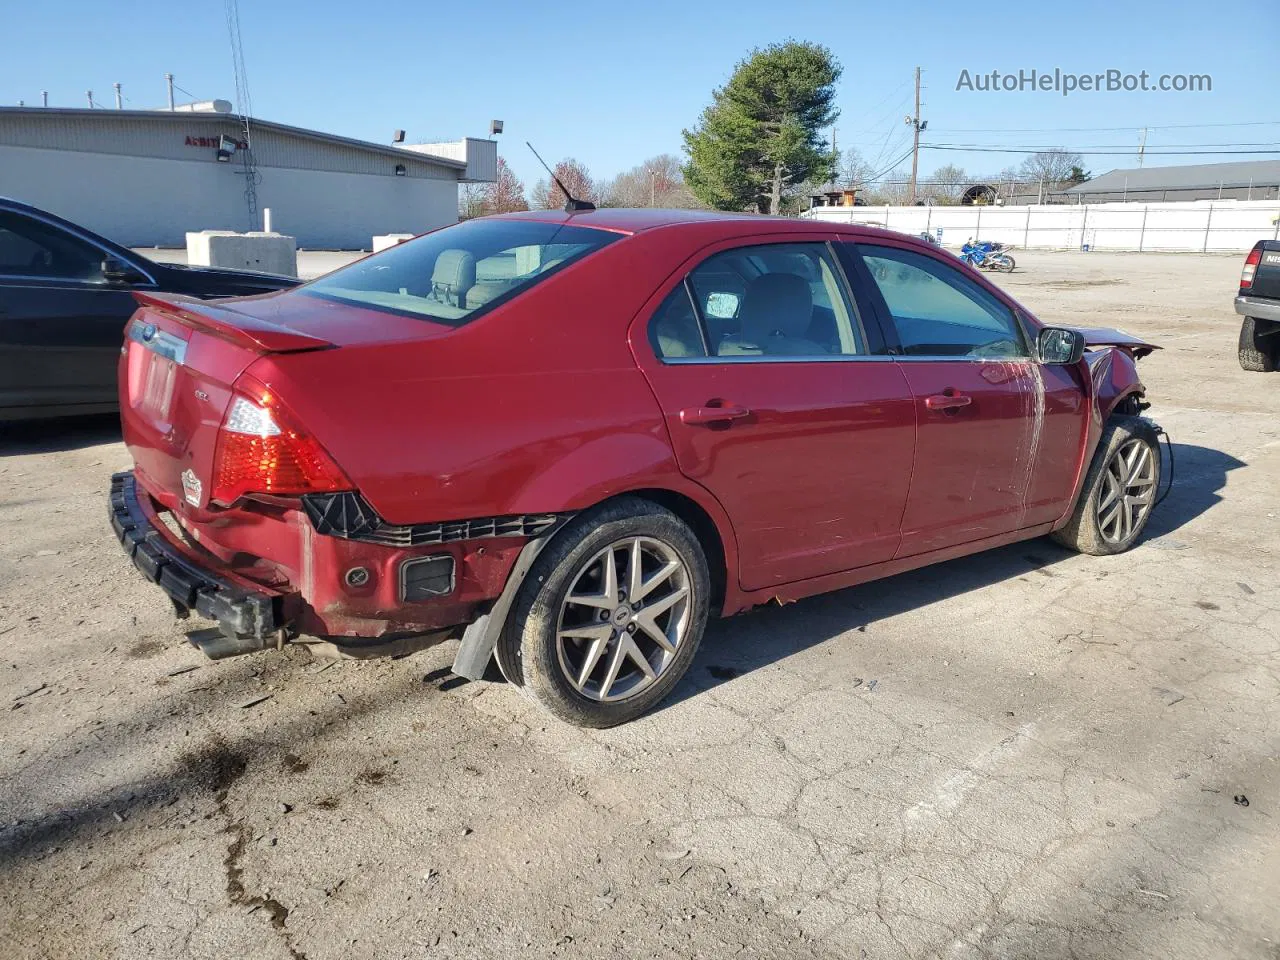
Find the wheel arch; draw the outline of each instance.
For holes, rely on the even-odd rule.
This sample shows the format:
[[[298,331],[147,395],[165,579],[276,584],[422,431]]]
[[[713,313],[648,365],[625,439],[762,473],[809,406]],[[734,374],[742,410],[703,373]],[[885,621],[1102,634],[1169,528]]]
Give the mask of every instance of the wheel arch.
[[[729,577],[728,559],[724,537],[718,524],[705,507],[689,495],[666,488],[649,487],[630,491],[618,496],[631,496],[647,500],[665,508],[681,519],[691,529],[703,548],[707,561],[711,584],[711,614],[717,617],[724,608]]]
[[[727,516],[711,495],[691,482],[685,481],[690,489],[678,490],[672,486],[638,485],[605,497],[584,507],[579,513],[598,509],[617,500],[629,497],[643,499],[669,510],[690,527],[706,554],[711,591],[709,613],[718,616],[726,610],[731,613],[743,608],[741,593],[729,572],[737,567],[736,541]],[[565,527],[561,528],[527,543],[508,576],[506,585],[490,612],[468,626],[463,636],[453,669],[456,674],[474,679],[481,677],[490,658],[505,634],[516,596],[539,554],[557,538],[563,536]],[[505,666],[502,671],[511,680]]]
[[[1098,425],[1104,425],[1114,414],[1130,412],[1126,407],[1140,403],[1145,394],[1145,388],[1138,374],[1134,357],[1127,350],[1111,347],[1100,352],[1088,362],[1094,389],[1094,399]],[[1136,414],[1140,412],[1141,406],[1131,411]]]

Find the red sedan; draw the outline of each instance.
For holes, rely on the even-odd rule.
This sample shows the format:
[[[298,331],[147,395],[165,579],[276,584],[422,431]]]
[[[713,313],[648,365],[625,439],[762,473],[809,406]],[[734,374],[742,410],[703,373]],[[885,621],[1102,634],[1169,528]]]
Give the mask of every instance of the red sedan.
[[[218,624],[190,636],[215,659],[312,637],[371,652],[462,635],[454,672],[478,678],[493,656],[506,677],[565,720],[600,727],[634,718],[669,693],[693,660],[708,617],[828,591],[1046,533],[1085,553],[1117,553],[1135,543],[1154,505],[1161,475],[1157,427],[1138,415],[1146,405],[1133,362],[1153,347],[1114,331],[1053,329],[946,252],[910,237],[866,227],[683,211],[536,212],[475,220],[428,234],[286,292],[214,304],[174,296],[140,295],[119,370],[124,434],[136,467],[112,479],[111,524],[139,570],[165,590],[182,616],[193,610]]]

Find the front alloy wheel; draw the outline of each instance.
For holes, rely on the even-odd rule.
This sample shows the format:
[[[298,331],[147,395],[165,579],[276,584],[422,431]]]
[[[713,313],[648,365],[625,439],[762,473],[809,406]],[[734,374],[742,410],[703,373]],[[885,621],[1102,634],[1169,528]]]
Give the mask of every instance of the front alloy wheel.
[[[1160,484],[1161,472],[1158,430],[1150,421],[1138,416],[1116,415],[1111,417],[1103,431],[1074,510],[1067,523],[1052,536],[1068,548],[1092,555],[1109,555],[1126,551],[1137,541],[1151,516]]]
[[[1103,477],[1103,484],[1097,507],[1097,522],[1099,533],[1106,542],[1116,545],[1126,544],[1143,525],[1153,505],[1156,491],[1156,461],[1151,448],[1143,438],[1131,438],[1117,449],[1108,462]]]

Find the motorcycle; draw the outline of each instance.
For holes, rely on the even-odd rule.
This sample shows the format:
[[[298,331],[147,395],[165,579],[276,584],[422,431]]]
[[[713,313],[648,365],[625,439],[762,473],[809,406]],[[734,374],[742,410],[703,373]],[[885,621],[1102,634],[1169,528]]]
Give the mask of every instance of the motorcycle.
[[[1009,248],[999,242],[977,241],[970,239],[963,246],[959,255],[961,260],[979,269],[1013,272],[1017,262],[1008,252]]]

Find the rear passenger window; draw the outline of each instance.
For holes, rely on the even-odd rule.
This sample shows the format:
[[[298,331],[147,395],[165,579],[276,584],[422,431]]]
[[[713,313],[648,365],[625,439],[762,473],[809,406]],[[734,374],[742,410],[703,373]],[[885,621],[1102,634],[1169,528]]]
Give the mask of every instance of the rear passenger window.
[[[651,320],[649,334],[657,355],[666,358],[713,356],[727,360],[746,357],[817,358],[865,354],[865,345],[852,307],[844,292],[840,274],[826,243],[790,243],[740,247],[715,254],[696,267],[688,276],[687,290],[693,294],[692,304],[684,286],[674,290]]]
[[[670,359],[696,357],[705,357],[706,353],[695,312],[686,287],[682,282],[669,294],[655,313],[649,325],[650,342],[657,356]]]
[[[858,248],[887,306],[904,355],[939,357],[1016,358],[1028,356],[1019,326],[1013,314],[1005,305],[963,274],[961,270],[924,255],[902,249],[859,244]]]
[[[31,277],[94,281],[102,281],[101,263],[105,254],[54,227],[17,214],[0,212],[0,274]]]

